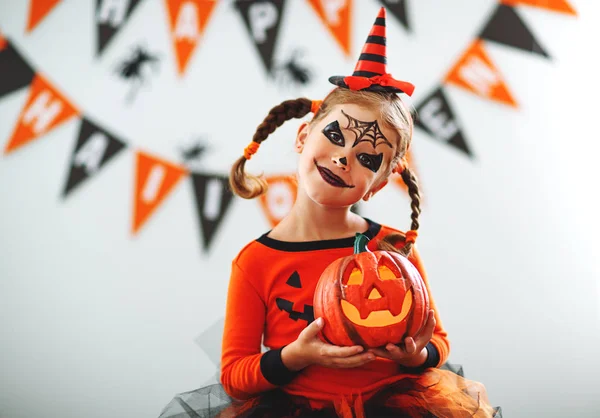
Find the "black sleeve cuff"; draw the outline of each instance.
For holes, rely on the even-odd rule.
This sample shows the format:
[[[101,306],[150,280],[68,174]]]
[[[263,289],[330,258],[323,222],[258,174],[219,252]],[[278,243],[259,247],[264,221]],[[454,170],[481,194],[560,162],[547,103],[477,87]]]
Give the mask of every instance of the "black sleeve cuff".
[[[430,367],[435,367],[438,365],[440,358],[439,353],[436,347],[430,342],[426,345],[427,353],[427,358],[424,364],[418,367],[406,367],[402,366],[402,371],[409,373],[419,373]]]
[[[299,372],[289,370],[284,364],[281,358],[281,351],[285,346],[278,349],[265,352],[262,356],[260,362],[260,368],[263,375],[267,381],[277,386],[284,385],[292,381],[299,373]]]

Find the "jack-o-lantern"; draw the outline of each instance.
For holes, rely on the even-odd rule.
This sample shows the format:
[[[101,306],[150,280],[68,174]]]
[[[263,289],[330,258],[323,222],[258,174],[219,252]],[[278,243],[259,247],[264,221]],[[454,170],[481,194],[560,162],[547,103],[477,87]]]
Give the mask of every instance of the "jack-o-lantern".
[[[429,311],[429,300],[426,287],[418,271],[407,258],[398,253],[385,251],[369,251],[366,247],[369,238],[361,234],[356,234],[353,255],[337,259],[325,269],[320,278],[314,294],[314,317],[323,317],[325,324],[321,334],[328,343],[341,346],[361,345],[365,347],[378,347],[390,343],[398,343],[408,336],[414,337],[424,325]]]

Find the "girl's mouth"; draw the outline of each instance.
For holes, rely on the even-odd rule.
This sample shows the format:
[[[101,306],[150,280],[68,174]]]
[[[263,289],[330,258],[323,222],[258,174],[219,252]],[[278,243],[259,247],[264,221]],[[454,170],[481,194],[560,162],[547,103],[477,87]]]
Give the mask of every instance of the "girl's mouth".
[[[336,175],[328,169],[317,164],[316,160],[314,160],[315,165],[324,181],[331,185],[335,187],[348,188],[354,188],[354,185],[350,185],[344,182],[340,177]]]

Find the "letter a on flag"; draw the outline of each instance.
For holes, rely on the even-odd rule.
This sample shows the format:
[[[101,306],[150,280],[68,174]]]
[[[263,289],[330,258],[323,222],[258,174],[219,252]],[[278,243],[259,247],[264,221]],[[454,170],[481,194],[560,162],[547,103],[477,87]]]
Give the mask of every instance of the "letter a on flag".
[[[211,16],[216,4],[216,0],[165,0],[168,14],[168,20],[180,75],[184,73],[194,50],[199,42],[201,35],[204,31]]]

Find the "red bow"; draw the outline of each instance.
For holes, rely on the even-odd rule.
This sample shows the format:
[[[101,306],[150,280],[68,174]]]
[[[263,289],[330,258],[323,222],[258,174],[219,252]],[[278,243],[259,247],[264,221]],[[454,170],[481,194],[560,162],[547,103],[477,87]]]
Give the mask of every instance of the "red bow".
[[[378,76],[374,76],[369,78],[360,76],[348,76],[344,78],[344,81],[351,90],[361,90],[369,87],[373,85],[377,85],[385,87],[387,86],[396,87],[409,96],[411,96],[415,88],[413,84],[395,79],[388,73]]]

